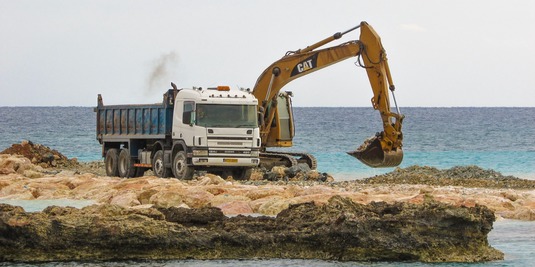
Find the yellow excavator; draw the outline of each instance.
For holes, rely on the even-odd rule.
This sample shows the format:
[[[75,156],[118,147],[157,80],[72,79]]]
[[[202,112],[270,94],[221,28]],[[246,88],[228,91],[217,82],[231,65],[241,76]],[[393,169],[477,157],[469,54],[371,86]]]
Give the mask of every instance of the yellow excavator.
[[[403,136],[401,129],[404,116],[400,113],[394,94],[395,87],[392,80],[385,51],[381,43],[380,37],[368,23],[362,22],[357,26],[344,32],[339,32],[306,48],[288,52],[280,59],[271,64],[259,77],[253,89],[253,94],[259,101],[259,120],[261,140],[261,162],[272,162],[272,165],[282,165],[291,166],[301,162],[307,163],[314,170],[317,166],[316,160],[312,155],[304,153],[291,153],[267,151],[267,147],[291,147],[294,134],[294,126],[291,102],[292,92],[281,92],[282,88],[291,81],[346,59],[357,57],[356,64],[366,70],[374,95],[371,101],[373,108],[379,111],[383,124],[383,130],[367,140],[357,149],[347,153],[370,167],[391,167],[398,166],[403,158],[402,144]],[[320,49],[316,49],[343,36],[343,35],[360,28],[360,39],[346,42],[336,46]],[[389,89],[393,98],[397,113],[391,112]]]

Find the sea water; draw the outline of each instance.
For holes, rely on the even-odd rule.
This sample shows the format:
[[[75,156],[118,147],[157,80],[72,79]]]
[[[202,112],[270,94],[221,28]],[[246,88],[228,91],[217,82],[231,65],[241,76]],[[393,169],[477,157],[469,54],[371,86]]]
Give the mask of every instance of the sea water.
[[[403,125],[404,145],[404,158],[400,167],[407,167],[413,165],[426,165],[443,169],[455,166],[476,165],[488,169],[493,169],[507,175],[514,175],[522,178],[535,179],[535,108],[466,108],[405,108],[401,110],[405,117]],[[292,148],[273,148],[277,150],[311,153],[318,159],[318,171],[330,173],[338,180],[346,180],[367,177],[391,171],[394,168],[372,169],[345,153],[356,149],[367,138],[382,130],[382,122],[378,112],[370,108],[329,108],[325,107],[311,108],[296,107],[293,112],[295,123],[295,136]],[[89,161],[102,160],[101,147],[96,138],[96,116],[92,107],[0,107],[0,151],[23,140],[28,140],[45,145],[57,150],[70,158],[75,157],[80,161]]]
[[[415,165],[426,165],[443,169],[455,166],[473,165],[528,179],[535,179],[535,108],[402,108],[402,112],[406,117],[403,124],[404,142],[404,159],[400,167]],[[318,170],[332,174],[338,180],[358,179],[388,172],[394,168],[370,169],[344,152],[356,149],[367,138],[382,130],[382,125],[378,112],[370,108],[294,108],[295,132],[294,147],[280,150],[312,153],[318,160]],[[75,157],[82,161],[101,160],[101,148],[96,138],[96,118],[92,107],[0,107],[0,151],[25,139],[57,150],[70,158]],[[414,263],[378,263],[338,262],[314,260],[299,260],[271,259],[267,260],[159,261],[80,262],[29,264],[0,263],[0,266],[111,266],[262,266],[435,266],[434,264]],[[437,264],[443,266],[535,266],[535,223],[506,220],[496,221],[489,237],[490,244],[505,253],[505,261],[475,264]],[[42,209],[44,205],[32,202],[26,203],[14,201],[18,205],[25,206],[32,211]],[[68,200],[57,204],[70,205]],[[85,203],[73,203],[73,205],[82,205]]]

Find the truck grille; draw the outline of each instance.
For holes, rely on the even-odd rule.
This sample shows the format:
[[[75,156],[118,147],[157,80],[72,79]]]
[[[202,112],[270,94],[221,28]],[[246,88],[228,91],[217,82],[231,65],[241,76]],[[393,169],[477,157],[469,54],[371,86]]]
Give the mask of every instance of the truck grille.
[[[232,155],[237,156],[241,155],[243,156],[252,154],[250,150],[209,150],[209,155],[212,156],[230,156]]]
[[[218,145],[223,145],[227,146],[229,145],[240,146],[244,144],[241,142],[217,142]]]
[[[247,137],[225,136],[207,136],[208,146],[213,148],[218,151],[223,150],[232,150],[241,151],[239,149],[252,147],[253,143],[253,137]]]

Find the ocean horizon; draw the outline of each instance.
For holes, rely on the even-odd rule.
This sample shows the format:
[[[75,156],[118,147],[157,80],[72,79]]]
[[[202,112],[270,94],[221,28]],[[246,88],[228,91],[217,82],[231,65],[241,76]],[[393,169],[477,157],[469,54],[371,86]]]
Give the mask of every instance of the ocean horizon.
[[[476,165],[486,169],[492,169],[502,173],[528,179],[535,179],[535,139],[529,137],[535,136],[535,108],[505,107],[404,107],[401,111],[405,116],[403,127],[404,141],[404,159],[399,167],[403,168],[414,165],[427,166],[445,169],[457,166]],[[382,125],[378,112],[369,107],[294,107],[295,135],[292,148],[275,148],[271,150],[302,152],[312,153],[317,159],[319,171],[328,173],[341,180],[356,179],[382,174],[394,170],[394,168],[372,169],[345,153],[355,149],[367,138],[382,130]],[[92,107],[0,107],[0,151],[25,139],[45,145],[62,153],[70,158],[75,158],[83,162],[102,160],[100,145],[96,139],[96,118]]]

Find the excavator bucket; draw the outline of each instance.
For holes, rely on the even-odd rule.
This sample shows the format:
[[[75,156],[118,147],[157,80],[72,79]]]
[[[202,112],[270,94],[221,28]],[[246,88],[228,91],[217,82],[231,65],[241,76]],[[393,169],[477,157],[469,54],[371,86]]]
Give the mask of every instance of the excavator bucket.
[[[395,151],[391,151],[385,152],[382,148],[380,140],[376,137],[368,138],[356,151],[346,152],[350,155],[356,158],[363,163],[369,166],[374,168],[385,167],[393,167],[398,166],[401,162],[403,158],[403,152],[400,147]]]

